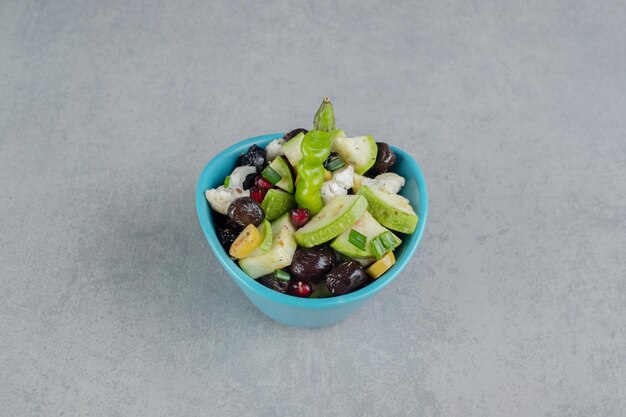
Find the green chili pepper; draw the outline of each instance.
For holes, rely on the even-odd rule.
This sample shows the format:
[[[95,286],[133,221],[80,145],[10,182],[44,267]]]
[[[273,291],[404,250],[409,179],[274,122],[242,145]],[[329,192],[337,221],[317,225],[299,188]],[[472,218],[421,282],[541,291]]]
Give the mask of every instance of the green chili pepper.
[[[332,133],[325,132],[316,130],[312,130],[304,136],[301,146],[302,158],[308,161],[323,164],[330,154],[330,148],[333,136]]]
[[[297,167],[299,177],[295,195],[298,206],[308,209],[313,215],[320,211],[323,205],[320,189],[324,179],[324,174],[323,167],[320,169],[318,165],[312,164],[301,159]]]
[[[320,190],[324,180],[324,174],[325,170],[323,164],[330,154],[330,149],[335,128],[334,112],[330,100],[326,97],[317,112],[314,118],[314,129],[310,131],[304,136],[301,146],[302,158],[297,166],[298,178],[295,196],[298,206],[308,209],[313,215],[320,211],[323,205]]]
[[[314,130],[318,130],[323,131],[330,133],[336,130],[335,123],[334,111],[331,103],[329,98],[325,97],[320,107],[315,115],[314,120]]]

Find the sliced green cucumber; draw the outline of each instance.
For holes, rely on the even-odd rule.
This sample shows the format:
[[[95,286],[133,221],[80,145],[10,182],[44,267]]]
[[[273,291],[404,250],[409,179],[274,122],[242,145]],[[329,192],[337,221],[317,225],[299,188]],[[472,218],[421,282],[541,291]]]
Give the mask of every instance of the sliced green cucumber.
[[[299,161],[302,159],[301,144],[305,134],[301,132],[288,141],[282,145],[283,150],[290,164],[294,167],[296,167]]]
[[[347,137],[345,133],[342,129],[338,129],[333,132],[333,141],[337,138],[345,138]]]
[[[272,242],[271,246],[267,252],[256,255],[254,253],[247,257],[240,260],[239,265],[246,274],[255,279],[274,272],[275,270],[283,268],[291,264],[297,245],[294,236],[295,229],[287,215],[286,215],[275,221],[271,226],[272,234]]]
[[[371,258],[375,257],[370,244],[371,240],[388,230],[379,223],[369,212],[369,206],[367,211],[365,211],[358,221],[340,235],[331,243],[331,247],[337,251],[351,258]],[[350,232],[354,230],[365,236],[367,240],[363,249],[358,248],[354,244],[350,242]],[[392,234],[394,238],[395,242],[392,250],[401,244],[401,239],[395,235]]]
[[[353,176],[353,191],[354,193],[358,193],[359,190],[365,177],[361,175],[355,173]]]
[[[363,214],[367,207],[367,202],[364,197],[354,195],[336,196],[330,203],[329,203],[304,226],[296,232],[295,237],[299,245],[306,247],[311,247],[329,241],[342,233],[355,223]]]
[[[369,203],[368,210],[379,223],[388,228],[402,233],[411,234],[415,231],[418,221],[418,217],[407,199],[401,195],[385,193],[364,184],[359,190],[358,195],[363,195]]]
[[[294,184],[291,169],[288,164],[288,163],[283,157],[279,156],[272,161],[269,165],[262,173],[263,176],[274,185],[292,194],[294,190]]]
[[[366,258],[362,259],[353,259],[358,262],[364,267],[366,267],[375,262],[377,260],[374,258]]]
[[[365,135],[352,138],[348,138],[340,136],[335,137],[332,146],[332,150],[338,153],[341,158],[347,163],[353,166],[357,174],[363,174],[371,168],[375,163],[378,150],[375,140],[371,135]]]
[[[296,203],[293,195],[281,190],[275,189],[271,189],[267,191],[261,205],[265,213],[265,217],[270,221],[277,219],[290,210],[296,207]]]

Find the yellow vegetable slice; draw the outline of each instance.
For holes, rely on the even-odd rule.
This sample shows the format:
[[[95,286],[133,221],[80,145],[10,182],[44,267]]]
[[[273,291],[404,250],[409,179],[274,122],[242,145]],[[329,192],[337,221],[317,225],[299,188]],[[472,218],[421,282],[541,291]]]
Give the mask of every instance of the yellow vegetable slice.
[[[388,251],[383,257],[374,263],[366,269],[366,273],[373,279],[377,279],[382,275],[395,264],[395,257],[392,251]]]
[[[232,257],[239,259],[245,258],[249,255],[261,244],[262,240],[260,232],[253,224],[249,224],[237,237],[231,246],[229,252]]]

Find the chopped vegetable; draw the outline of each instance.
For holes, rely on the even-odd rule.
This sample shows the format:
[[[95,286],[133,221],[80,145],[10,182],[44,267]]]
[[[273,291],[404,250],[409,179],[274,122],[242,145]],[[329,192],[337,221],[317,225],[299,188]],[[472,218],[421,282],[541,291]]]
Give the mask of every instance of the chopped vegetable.
[[[239,235],[235,240],[232,245],[229,252],[232,257],[239,259],[245,258],[253,252],[261,243],[261,235],[258,229],[253,224],[249,224]]]
[[[393,252],[389,251],[380,259],[366,269],[366,273],[373,279],[377,279],[393,266],[395,263],[395,257]]]
[[[335,124],[334,111],[329,99],[326,97],[314,117],[314,129],[306,134],[302,141],[301,147],[302,157],[297,166],[297,172],[299,177],[296,189],[296,200],[299,207],[305,208],[315,215],[322,209],[323,203],[320,192],[324,177],[324,168],[323,163],[328,158],[333,138],[332,132],[335,130]]]
[[[370,245],[373,253],[375,255],[376,259],[378,259],[382,258],[385,253],[386,249],[379,236],[376,237],[370,241]]]
[[[271,183],[275,185],[276,184],[282,179],[281,175],[272,168],[268,166],[262,172],[263,177],[265,178]]]
[[[397,246],[395,237],[394,236],[390,231],[386,231],[379,235],[379,237],[384,246],[386,250],[392,250]]]
[[[366,236],[357,231],[353,229],[352,228],[349,234],[349,242],[356,247],[362,250],[365,250],[366,240],[367,240]]]
[[[329,98],[330,97],[325,97],[314,117],[314,130],[329,132],[329,133],[334,131],[336,127],[335,122],[334,110]]]
[[[267,182],[271,183],[270,189],[273,185],[291,194],[294,190],[294,184],[290,165],[284,157],[281,156],[274,159],[270,164],[263,172]]]
[[[282,281],[289,281],[291,277],[289,273],[281,269],[277,269],[274,273],[275,278]]]

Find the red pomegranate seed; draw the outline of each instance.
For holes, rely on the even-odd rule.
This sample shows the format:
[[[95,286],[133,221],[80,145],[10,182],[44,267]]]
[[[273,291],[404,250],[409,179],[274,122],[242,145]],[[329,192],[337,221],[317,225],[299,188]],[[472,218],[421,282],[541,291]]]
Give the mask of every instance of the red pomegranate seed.
[[[261,188],[270,189],[274,187],[269,181],[260,175],[258,175],[255,179],[255,184]]]
[[[291,220],[295,227],[299,228],[305,225],[310,219],[310,213],[308,209],[301,208],[297,208],[290,211],[290,216]]]
[[[261,204],[267,192],[267,189],[255,186],[250,189],[250,197],[254,200]]]
[[[305,281],[300,280],[296,281],[290,281],[288,289],[288,293],[294,296],[305,298],[309,297],[313,291],[312,285]]]

